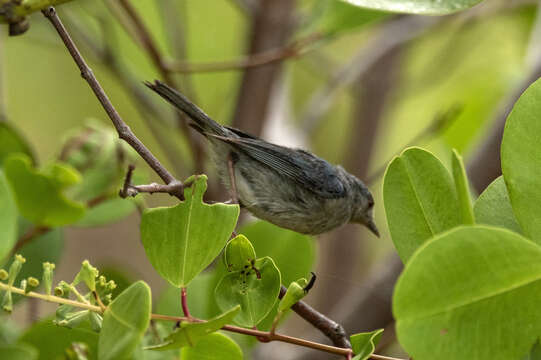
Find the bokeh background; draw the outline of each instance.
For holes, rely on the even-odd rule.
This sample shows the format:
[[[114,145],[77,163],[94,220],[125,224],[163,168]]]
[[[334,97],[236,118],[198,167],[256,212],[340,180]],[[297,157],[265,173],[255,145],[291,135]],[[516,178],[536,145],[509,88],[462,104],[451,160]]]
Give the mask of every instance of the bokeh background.
[[[385,221],[381,189],[383,172],[388,161],[408,146],[422,146],[434,152],[446,164],[454,147],[464,156],[475,192],[479,192],[499,174],[499,139],[506,113],[520,92],[539,75],[540,35],[537,1],[488,0],[467,11],[442,17],[386,14],[361,9],[335,0],[137,0],[130,3],[142,23],[136,24],[122,1],[75,0],[57,9],[120,114],[136,134],[178,178],[185,179],[191,174],[205,172],[209,177],[208,201],[228,199],[205,155],[203,138],[192,134],[189,142],[182,122],[171,108],[144,87],[143,80],[168,79],[215,119],[280,144],[306,148],[366,180],[376,199],[376,220],[382,234],[380,240],[358,226],[349,225],[313,239],[315,259],[312,267],[319,277],[306,301],[353,332],[387,328],[379,353],[401,355],[394,338],[390,301],[393,285],[401,269]],[[0,113],[30,141],[39,164],[58,157],[68,134],[92,118],[110,127],[110,122],[49,23],[38,13],[30,17],[31,29],[23,36],[7,37],[4,30],[0,36]],[[62,239],[50,240],[58,260],[57,279],[71,278],[77,271],[84,258],[128,280],[143,279],[150,284],[156,301],[167,288],[146,259],[139,237],[139,215],[135,212],[111,225],[88,228],[66,228]],[[252,347],[246,352],[259,359],[312,359],[329,356],[278,343]],[[14,314],[19,326],[48,315],[54,307],[22,301]],[[284,331],[303,337],[325,340],[302,320],[291,316]],[[278,54],[277,59],[262,66],[244,68],[238,64],[251,60],[250,54],[263,54],[263,60]],[[189,69],[204,64],[212,69],[231,61],[237,65],[221,71],[175,72],[169,68]],[[145,196],[150,207],[175,203],[168,195]],[[162,61],[157,62],[140,30],[145,28]],[[141,161],[135,171],[149,174],[151,180],[157,180]]]

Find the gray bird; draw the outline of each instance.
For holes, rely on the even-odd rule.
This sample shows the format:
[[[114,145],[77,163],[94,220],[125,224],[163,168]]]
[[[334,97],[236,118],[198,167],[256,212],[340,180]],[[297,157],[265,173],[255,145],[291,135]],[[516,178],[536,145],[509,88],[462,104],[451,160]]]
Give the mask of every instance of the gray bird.
[[[178,91],[159,81],[153,83],[145,82],[147,86],[191,118],[195,122],[190,125],[208,139],[211,145],[210,152],[221,179],[239,203],[257,217],[270,222],[278,226],[306,234],[321,234],[349,222],[362,224],[379,237],[379,233],[373,219],[373,197],[363,182],[346,171],[340,166],[335,166],[307,151],[300,149],[294,149],[270,143],[236,129],[218,124]]]

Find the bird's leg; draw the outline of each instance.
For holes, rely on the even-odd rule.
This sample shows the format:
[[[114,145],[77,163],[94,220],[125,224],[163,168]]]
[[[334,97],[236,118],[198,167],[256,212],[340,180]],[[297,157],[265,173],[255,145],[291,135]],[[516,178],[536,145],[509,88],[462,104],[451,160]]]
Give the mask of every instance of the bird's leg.
[[[231,152],[228,157],[228,162],[227,160],[228,165],[229,181],[230,179],[231,188],[230,190],[232,194],[232,198],[231,202],[234,204],[238,204],[239,202],[235,176],[233,165],[233,155]]]

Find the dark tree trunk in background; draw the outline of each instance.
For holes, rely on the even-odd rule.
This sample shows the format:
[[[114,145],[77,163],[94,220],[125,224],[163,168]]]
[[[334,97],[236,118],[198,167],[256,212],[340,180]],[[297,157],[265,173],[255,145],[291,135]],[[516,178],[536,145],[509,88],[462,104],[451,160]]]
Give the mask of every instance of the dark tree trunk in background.
[[[232,125],[254,135],[261,135],[265,119],[268,113],[271,93],[283,65],[282,61],[248,69],[244,72],[238,96],[236,109]],[[261,0],[253,17],[249,53],[251,54],[282,47],[288,43],[293,28],[295,0]]]

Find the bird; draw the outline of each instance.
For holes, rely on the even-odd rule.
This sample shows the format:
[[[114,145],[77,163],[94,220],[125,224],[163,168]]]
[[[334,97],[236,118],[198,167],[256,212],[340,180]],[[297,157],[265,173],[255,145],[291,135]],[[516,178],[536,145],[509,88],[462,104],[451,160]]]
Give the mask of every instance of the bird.
[[[364,226],[379,238],[379,232],[374,221],[374,199],[366,185],[339,165],[335,166],[306,150],[286,147],[271,143],[237,129],[219,124],[177,90],[158,80],[144,83],[151,89],[191,119],[190,126],[207,138],[210,144],[210,156],[216,167],[218,175],[226,187],[232,194],[234,201],[257,217],[281,227],[304,234],[317,235],[328,232],[347,223],[356,223]]]

